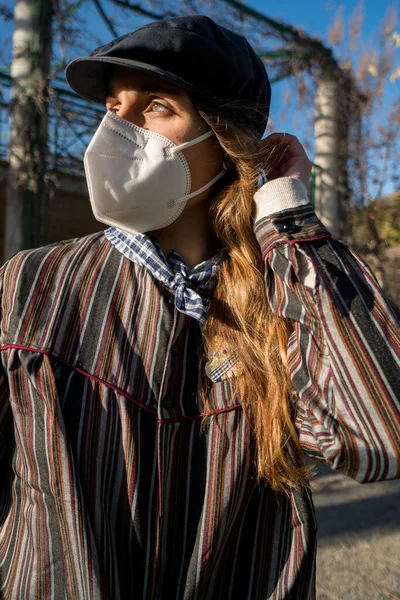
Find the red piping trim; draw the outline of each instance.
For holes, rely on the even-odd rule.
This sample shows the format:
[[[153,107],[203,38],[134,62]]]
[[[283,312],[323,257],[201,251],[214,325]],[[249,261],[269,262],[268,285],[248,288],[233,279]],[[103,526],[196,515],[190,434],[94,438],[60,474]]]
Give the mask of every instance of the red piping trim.
[[[10,349],[19,349],[42,354],[54,359],[61,364],[70,368],[89,378],[94,380],[117,392],[130,400],[141,408],[157,416],[158,412],[151,409],[140,403],[119,388],[102,379],[83,370],[78,367],[60,359],[58,357],[47,351],[16,344],[8,344],[4,346],[0,346],[0,352]],[[206,414],[202,413],[199,415],[165,419],[158,419],[158,424],[163,424],[191,420],[197,420],[203,418]],[[241,405],[234,405],[234,406],[207,413],[208,416],[212,416],[227,412],[241,408]]]
[[[157,412],[143,405],[117,387],[102,379],[83,370],[78,367],[60,359],[56,356],[47,351],[15,344],[8,344],[8,345],[0,347],[0,352],[9,349],[18,349],[25,350],[42,354],[54,359],[61,364],[70,368],[89,378],[94,380],[105,385],[110,388],[116,391],[120,394],[129,399],[137,405],[147,411],[157,416]]]
[[[298,243],[310,243],[318,241],[332,237],[332,234],[328,233],[312,238],[301,238],[289,240],[280,240],[275,243],[271,246],[263,253],[262,258],[264,259],[268,253],[276,247],[276,246],[284,244],[288,244],[289,246],[293,246]]]

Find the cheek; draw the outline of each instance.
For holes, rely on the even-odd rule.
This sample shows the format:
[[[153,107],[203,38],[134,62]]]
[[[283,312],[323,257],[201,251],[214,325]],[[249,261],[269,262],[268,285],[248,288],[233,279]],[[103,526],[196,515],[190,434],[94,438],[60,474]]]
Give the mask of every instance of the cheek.
[[[201,143],[199,147],[200,153],[200,159],[202,164],[211,166],[209,168],[217,166],[220,168],[224,159],[224,152],[222,148],[217,143],[215,138],[210,138],[210,140],[206,140],[202,145]]]
[[[198,144],[200,145],[196,145],[183,150],[183,153],[189,165],[192,174],[194,174],[201,169],[213,162],[214,155],[212,151],[210,153],[210,148],[205,148],[203,143]]]
[[[200,136],[204,131],[200,131],[199,128],[194,128],[192,124],[181,121],[178,125],[175,130],[175,137],[174,142],[178,145],[188,142]],[[195,150],[199,147],[196,145],[186,150],[192,149]]]
[[[223,159],[220,148],[203,142],[196,146],[189,148],[183,151],[189,165],[192,181],[192,191],[204,185],[213,178],[221,171]]]
[[[149,123],[148,129],[149,129],[164,136],[178,146],[195,138],[196,136],[190,134],[190,130],[184,126],[180,123],[172,122],[172,118],[171,120],[166,119],[157,121],[157,119],[153,119],[150,125]]]

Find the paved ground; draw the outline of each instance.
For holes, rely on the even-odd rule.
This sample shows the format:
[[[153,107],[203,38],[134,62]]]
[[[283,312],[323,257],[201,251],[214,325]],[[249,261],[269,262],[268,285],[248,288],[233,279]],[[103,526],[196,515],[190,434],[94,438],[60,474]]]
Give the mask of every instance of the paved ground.
[[[362,485],[322,467],[313,484],[313,496],[319,523],[319,538],[317,560],[317,600],[381,600],[400,599],[400,480]]]

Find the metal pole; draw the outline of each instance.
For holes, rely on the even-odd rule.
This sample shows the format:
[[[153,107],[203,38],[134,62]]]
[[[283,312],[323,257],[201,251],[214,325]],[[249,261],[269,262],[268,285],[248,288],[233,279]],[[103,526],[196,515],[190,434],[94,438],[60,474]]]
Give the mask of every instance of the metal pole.
[[[51,31],[53,12],[53,4],[51,0],[16,0],[14,13],[13,56],[11,71],[12,82],[8,180],[6,208],[4,258],[6,259],[22,249],[42,245],[44,238],[44,224],[48,193],[48,187],[46,182],[48,90],[52,36]]]

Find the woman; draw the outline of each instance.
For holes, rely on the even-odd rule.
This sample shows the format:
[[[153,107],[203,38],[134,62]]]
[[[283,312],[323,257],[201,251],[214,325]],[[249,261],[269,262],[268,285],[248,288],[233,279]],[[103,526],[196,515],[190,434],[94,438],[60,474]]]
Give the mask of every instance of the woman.
[[[264,67],[245,40],[201,15],[152,23],[70,64],[66,74],[71,85],[82,97],[106,101],[107,113],[86,152],[85,165],[94,216],[113,227],[104,232],[17,255],[3,267],[1,408],[2,454],[8,473],[2,486],[0,582],[3,598],[222,599],[312,599],[315,594],[316,528],[304,452],[363,483],[400,476],[399,324],[369,270],[344,244],[333,240],[308,203],[306,187],[311,165],[296,137],[277,134],[260,143],[268,114],[270,90]],[[269,181],[258,187],[264,171]]]

